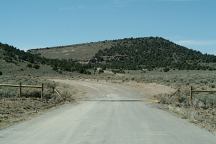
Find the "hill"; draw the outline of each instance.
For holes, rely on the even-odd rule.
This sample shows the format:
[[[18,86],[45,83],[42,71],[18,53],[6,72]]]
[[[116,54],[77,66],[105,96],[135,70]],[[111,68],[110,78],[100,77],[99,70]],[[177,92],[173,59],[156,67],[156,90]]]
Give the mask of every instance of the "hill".
[[[81,63],[85,62],[85,64],[89,62],[94,67],[98,66],[106,67],[114,69],[147,69],[151,70],[157,68],[161,68],[187,70],[197,70],[201,69],[203,70],[208,69],[212,70],[216,68],[209,67],[210,63],[216,63],[216,56],[212,55],[202,54],[201,52],[190,49],[176,44],[170,41],[160,37],[146,37],[142,38],[127,38],[123,39],[106,41],[96,42],[74,45],[65,46],[49,48],[39,49],[34,49],[29,51],[34,54],[39,54],[48,58],[67,59],[72,59]]]
[[[95,42],[80,44],[64,46],[52,47],[45,48],[41,48],[29,50],[32,54],[39,54],[47,58],[56,59],[71,59],[81,61],[87,61],[89,60],[100,50],[111,48],[111,46],[115,45],[118,42],[116,41],[103,41],[99,42]]]
[[[52,66],[51,68],[50,66],[45,64],[45,59],[44,59],[41,57],[18,49],[14,47],[7,44],[4,44],[0,43],[0,73],[3,75],[42,75],[55,74],[56,72],[52,70]]]
[[[110,68],[126,69],[130,69],[134,70],[139,69],[147,69],[151,70],[157,68],[177,69],[182,70],[200,70],[200,69],[204,70],[208,69],[211,70],[216,69],[208,65],[211,63],[216,63],[216,56],[213,55],[203,54],[201,52],[190,49],[176,44],[168,40],[158,37],[147,37],[145,38],[131,38],[127,39],[119,40],[117,44],[108,49],[99,50],[91,60],[91,63],[94,64]]]
[[[47,75],[56,74],[56,72],[61,73],[64,71],[73,72],[75,71],[78,72],[86,74],[90,74],[91,73],[85,70],[90,66],[86,65],[83,65],[78,63],[73,60],[69,59],[68,60],[64,59],[51,59],[43,57],[37,54],[34,54],[17,49],[16,47],[5,44],[0,43],[0,73],[18,75],[16,74],[23,75]]]

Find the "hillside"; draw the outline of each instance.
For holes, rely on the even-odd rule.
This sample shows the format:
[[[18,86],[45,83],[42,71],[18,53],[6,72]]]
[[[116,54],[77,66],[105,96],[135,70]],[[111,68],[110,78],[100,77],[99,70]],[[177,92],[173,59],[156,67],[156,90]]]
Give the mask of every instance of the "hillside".
[[[89,60],[100,50],[111,48],[111,46],[115,45],[118,42],[116,41],[103,41],[101,42],[96,42],[81,44],[71,45],[65,46],[51,47],[45,48],[41,48],[29,50],[29,52],[33,53],[34,54],[41,54],[41,56],[43,56],[47,58],[56,59],[70,59],[82,61],[87,61]]]
[[[35,54],[39,54],[47,58],[68,59],[72,59],[81,63],[85,62],[86,63],[90,61],[91,67],[100,66],[117,69],[146,69],[151,70],[155,68],[169,68],[183,70],[198,70],[200,69],[205,70],[207,69],[212,70],[216,68],[209,66],[216,62],[216,56],[204,54],[200,52],[183,47],[163,38],[157,37],[145,37],[143,38],[129,38],[117,40],[96,42],[75,45],[65,46],[50,48],[38,49],[30,50],[31,53]]]
[[[209,66],[210,63],[216,63],[216,56],[212,55],[203,54],[200,52],[193,50],[187,48],[176,44],[165,39],[158,37],[149,37],[145,38],[140,38],[132,39],[134,38],[119,40],[117,44],[108,49],[100,50],[96,53],[94,58],[90,59],[92,64],[101,65],[109,68],[136,69],[147,69],[151,70],[157,68],[169,68],[183,70],[200,70],[198,69],[207,70],[205,69],[213,70],[214,68]]]
[[[38,56],[18,49],[12,46],[5,44],[0,43],[0,73],[3,75],[24,75],[22,76],[33,75],[38,76],[43,75],[56,74],[56,72],[52,70],[52,67],[48,65],[45,64],[45,59],[42,58]]]
[[[83,65],[78,63],[73,60],[67,59],[69,60],[63,59],[64,60],[58,59],[49,59],[36,54],[34,54],[17,49],[16,47],[5,44],[0,43],[0,73],[6,74],[6,75],[10,74],[17,75],[39,75],[37,76],[45,75],[58,74],[55,72],[61,73],[64,71],[70,72],[74,72],[74,71],[87,74],[91,74],[85,70],[90,67],[87,65]]]

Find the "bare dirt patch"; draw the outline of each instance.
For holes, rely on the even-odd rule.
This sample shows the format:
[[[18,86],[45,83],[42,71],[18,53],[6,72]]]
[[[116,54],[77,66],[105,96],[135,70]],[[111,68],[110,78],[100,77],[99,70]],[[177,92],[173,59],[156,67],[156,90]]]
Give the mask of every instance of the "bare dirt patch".
[[[164,85],[153,83],[140,83],[132,81],[133,82],[127,82],[122,84],[128,86],[132,88],[140,91],[151,97],[156,95],[163,94],[170,94],[174,92],[175,90],[175,89]]]

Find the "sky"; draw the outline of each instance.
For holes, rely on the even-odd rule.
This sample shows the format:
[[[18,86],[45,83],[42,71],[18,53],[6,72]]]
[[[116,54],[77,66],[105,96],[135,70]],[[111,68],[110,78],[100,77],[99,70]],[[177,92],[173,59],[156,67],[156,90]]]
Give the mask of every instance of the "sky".
[[[141,37],[156,36],[163,37],[179,44],[205,53],[216,54],[216,0],[0,0],[0,42],[16,46],[18,48],[25,50],[33,48],[37,48],[73,44],[106,40],[118,39],[132,37]]]

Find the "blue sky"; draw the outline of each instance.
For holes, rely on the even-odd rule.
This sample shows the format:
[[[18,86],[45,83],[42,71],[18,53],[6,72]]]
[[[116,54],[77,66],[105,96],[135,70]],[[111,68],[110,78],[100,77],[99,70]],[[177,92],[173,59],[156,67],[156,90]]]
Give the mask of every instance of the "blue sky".
[[[103,40],[107,40],[132,37],[161,36],[182,45],[207,53],[216,54],[216,0],[0,0],[0,18],[0,42],[10,44],[25,50],[31,48],[46,47],[51,46],[72,44]]]

